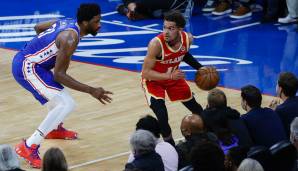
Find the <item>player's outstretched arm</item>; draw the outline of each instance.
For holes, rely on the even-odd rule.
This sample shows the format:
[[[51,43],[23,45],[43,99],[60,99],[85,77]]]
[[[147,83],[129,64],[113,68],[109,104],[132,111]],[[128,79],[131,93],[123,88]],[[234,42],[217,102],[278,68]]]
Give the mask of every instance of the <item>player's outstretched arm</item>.
[[[42,32],[46,30],[52,26],[56,21],[57,20],[49,20],[51,21],[47,21],[36,24],[34,28],[38,36],[41,32]]]
[[[64,31],[59,34],[56,39],[56,44],[59,49],[56,59],[56,61],[54,71],[54,80],[70,88],[83,92],[88,93],[97,99],[102,103],[105,104],[106,102],[110,103],[112,99],[108,95],[113,93],[112,92],[104,90],[103,88],[99,87],[100,88],[95,88],[82,83],[76,80],[66,73],[70,63],[71,57],[76,49],[79,41],[78,35],[74,31],[68,30],[70,31]]]
[[[148,80],[166,80],[171,79],[176,80],[182,78],[184,78],[184,74],[182,71],[178,70],[173,71],[170,67],[166,73],[161,73],[154,70],[153,69],[155,65],[156,61],[156,57],[161,56],[161,46],[157,39],[155,38],[151,40],[148,46],[148,49],[146,57],[145,57],[142,69],[142,77]]]

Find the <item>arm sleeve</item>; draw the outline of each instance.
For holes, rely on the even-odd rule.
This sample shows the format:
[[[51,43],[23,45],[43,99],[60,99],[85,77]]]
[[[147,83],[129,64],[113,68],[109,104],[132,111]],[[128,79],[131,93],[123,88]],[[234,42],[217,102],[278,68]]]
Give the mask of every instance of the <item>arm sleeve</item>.
[[[202,67],[204,66],[198,62],[189,52],[187,52],[184,57],[183,60],[183,61],[189,65],[193,68],[197,70],[201,68]]]

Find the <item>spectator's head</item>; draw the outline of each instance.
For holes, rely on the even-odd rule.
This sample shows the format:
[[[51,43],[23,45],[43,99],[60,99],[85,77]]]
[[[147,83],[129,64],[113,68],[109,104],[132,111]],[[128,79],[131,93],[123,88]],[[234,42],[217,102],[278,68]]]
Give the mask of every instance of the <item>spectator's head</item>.
[[[176,11],[169,11],[164,15],[164,19],[163,34],[166,42],[171,45],[177,42],[178,41],[180,41],[180,33],[183,29],[185,26],[186,22],[183,16],[180,12]]]
[[[131,147],[133,152],[134,152],[134,155],[141,155],[149,153],[155,151],[156,141],[156,139],[152,133],[148,131],[139,129],[141,130],[139,130],[135,131],[131,137],[130,140]]]
[[[250,158],[246,158],[248,159],[243,160],[238,168],[238,170],[236,171],[264,171],[264,170],[261,164],[256,160]]]
[[[295,147],[296,147],[296,148],[298,152],[298,117],[296,117],[292,122],[290,128],[290,140]]]
[[[0,170],[3,171],[7,171],[15,169],[20,168],[20,164],[16,152],[15,154],[15,150],[9,145],[5,144],[1,145],[0,146]]]
[[[157,119],[150,115],[147,115],[145,116],[140,119],[139,120],[136,125],[136,130],[142,129],[145,130],[149,131],[157,138],[161,137],[160,136],[160,127]]]
[[[42,166],[42,171],[67,171],[68,169],[68,167],[67,162],[63,153],[59,148],[55,148],[51,147],[53,148],[48,149],[44,155],[43,157]]]
[[[289,97],[294,97],[296,95],[298,88],[298,80],[296,76],[292,73],[288,72],[284,72],[280,74],[278,79],[278,83],[276,87],[276,90],[278,97],[284,97],[282,96]]]
[[[211,142],[205,141],[203,141],[196,144],[195,145],[192,149],[191,152],[191,163],[194,169],[194,171],[223,171],[224,169],[224,154],[222,150],[219,146],[220,145]]]
[[[193,114],[189,115],[187,115],[183,118],[181,123],[180,128],[182,135],[186,138],[190,136],[195,133],[200,133],[204,131],[204,124],[202,119],[199,115]]]
[[[101,26],[100,23],[100,18],[101,10],[99,5],[94,3],[84,3],[82,4],[81,4],[77,11],[77,21],[79,24],[82,31],[86,32],[86,34],[91,34],[94,36],[96,35]]]
[[[232,171],[236,171],[242,161],[247,157],[247,153],[249,149],[245,147],[241,146],[235,146],[237,147],[232,147],[228,152],[225,159],[225,168],[228,170]]]
[[[242,99],[241,104],[243,109],[247,111],[248,111],[253,108],[256,108],[261,107],[262,100],[262,96],[260,90],[256,87],[252,85],[248,85],[241,88],[241,95]]]
[[[223,91],[219,89],[215,88],[208,92],[207,100],[208,102],[208,108],[222,108],[227,106],[227,101],[225,93]]]

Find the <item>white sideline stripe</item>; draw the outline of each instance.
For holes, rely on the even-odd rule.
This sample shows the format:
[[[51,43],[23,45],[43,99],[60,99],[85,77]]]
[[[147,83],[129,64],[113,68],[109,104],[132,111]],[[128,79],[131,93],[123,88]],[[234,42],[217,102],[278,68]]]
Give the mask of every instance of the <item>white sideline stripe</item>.
[[[126,155],[130,154],[130,151],[126,152],[120,153],[117,154],[102,158],[101,158],[94,160],[89,161],[84,163],[72,166],[69,167],[69,169],[79,168],[80,167],[92,164],[106,160],[112,159],[115,158]]]
[[[197,39],[210,36],[218,34],[227,32],[240,29],[249,27],[254,26],[260,24],[260,22],[255,22],[253,23],[252,23],[244,25],[231,28],[218,31],[205,34],[197,36],[194,36],[194,38],[198,38]]]
[[[128,24],[118,23],[113,22],[104,20],[101,20],[102,23],[114,24],[115,25],[129,27],[134,28],[147,30],[151,31],[162,32],[162,30],[155,29],[147,28],[142,27]]]
[[[14,32],[0,33],[0,37],[11,37],[26,36],[35,36],[36,34],[36,32],[34,31],[26,31],[22,32]]]
[[[116,154],[110,156],[97,159],[93,160],[83,163],[75,165],[69,167],[70,170],[73,169],[88,165],[103,161],[119,157],[130,154],[130,151],[126,151],[128,152],[124,152]],[[183,137],[181,138],[175,139],[176,142],[184,139]]]
[[[112,11],[114,12],[110,12],[103,14],[101,14],[101,17],[112,15],[118,13],[117,11]]]
[[[0,29],[20,29],[29,28],[33,28],[36,24],[37,23],[33,23],[29,24],[20,24],[6,25],[0,25]]]
[[[59,18],[64,17],[64,15],[54,14],[39,14],[37,15],[30,15],[14,16],[6,16],[0,17],[0,21],[7,20],[13,20],[28,19],[35,19],[50,18]]]
[[[158,24],[151,24],[149,25],[143,26],[143,28],[148,28],[160,25]]]

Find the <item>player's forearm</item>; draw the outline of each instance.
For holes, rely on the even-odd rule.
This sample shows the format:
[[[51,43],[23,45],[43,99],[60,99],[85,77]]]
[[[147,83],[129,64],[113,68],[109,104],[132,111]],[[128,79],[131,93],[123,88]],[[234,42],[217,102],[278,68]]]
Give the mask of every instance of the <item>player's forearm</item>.
[[[34,29],[36,32],[38,36],[41,32],[42,32],[46,30],[52,26],[56,21],[57,20],[50,20],[50,21],[39,23],[35,25]]]
[[[142,73],[142,77],[148,80],[166,80],[171,79],[171,74],[169,73],[162,73],[152,70],[148,71],[143,71]]]
[[[193,68],[197,70],[201,68],[202,67],[204,66],[198,62],[189,52],[187,52],[184,57],[183,60],[183,61],[189,65]]]
[[[88,93],[90,94],[94,88],[85,84],[81,83],[70,76],[66,74],[56,74],[54,75],[55,81],[56,81],[65,86],[75,90],[83,92]]]

